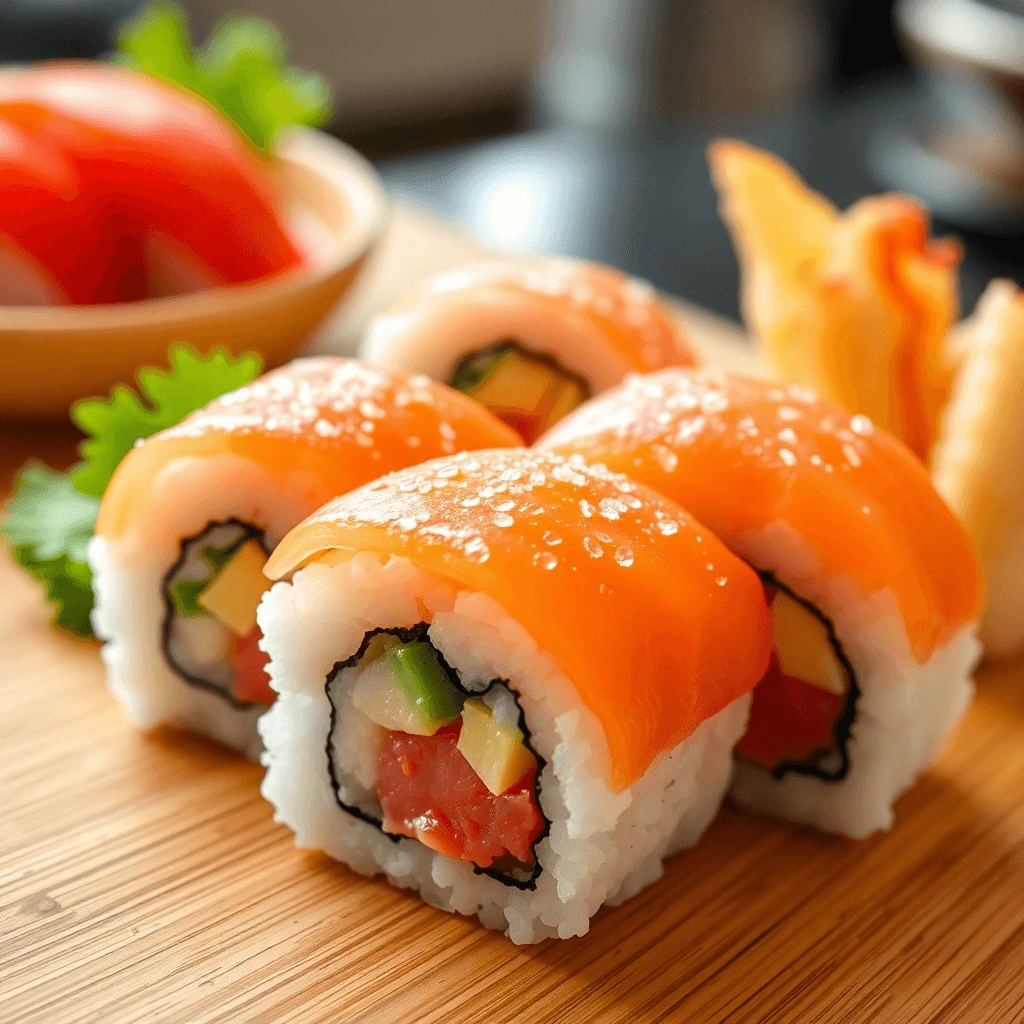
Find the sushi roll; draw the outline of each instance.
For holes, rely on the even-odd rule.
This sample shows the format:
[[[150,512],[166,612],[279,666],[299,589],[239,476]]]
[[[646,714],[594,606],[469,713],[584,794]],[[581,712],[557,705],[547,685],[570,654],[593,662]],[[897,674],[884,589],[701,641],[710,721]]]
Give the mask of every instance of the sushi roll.
[[[531,444],[544,430],[589,397],[619,382],[627,372],[647,372],[671,365],[694,365],[695,358],[676,320],[650,285],[605,266],[559,259],[478,262],[430,278],[402,304],[372,321],[362,353],[370,362],[391,368],[422,372],[478,399]]]
[[[517,443],[515,434],[470,399],[425,378],[394,374],[341,358],[299,360],[215,401],[177,425],[143,441],[122,461],[104,494],[89,551],[96,593],[95,632],[106,641],[103,651],[110,687],[133,722],[144,728],[165,722],[209,735],[254,757],[261,750],[254,722],[272,700],[254,613],[268,582],[262,571],[269,555],[288,530],[323,503],[386,472],[445,453]]]
[[[624,478],[572,459],[521,449],[464,453],[390,475],[328,504],[289,534],[274,551],[266,572],[277,580],[258,610],[277,701],[259,725],[266,746],[264,792],[302,847],[319,848],[363,873],[382,873],[440,908],[474,915],[519,943],[584,934],[600,905],[621,902],[661,875],[663,857],[696,841],[717,810],[728,782],[732,747],[745,726],[750,689],[764,672],[771,648],[767,606],[757,576],[679,507]]]
[[[797,386],[786,387],[716,371],[668,371],[633,379],[584,406],[540,441],[542,449],[578,455],[629,475],[685,506],[760,574],[771,606],[774,646],[770,668],[755,689],[749,726],[738,746],[733,796],[745,805],[857,838],[892,825],[892,804],[927,765],[968,704],[972,694],[971,673],[979,652],[975,629],[983,598],[979,565],[970,541],[912,452],[861,415],[852,416]]]

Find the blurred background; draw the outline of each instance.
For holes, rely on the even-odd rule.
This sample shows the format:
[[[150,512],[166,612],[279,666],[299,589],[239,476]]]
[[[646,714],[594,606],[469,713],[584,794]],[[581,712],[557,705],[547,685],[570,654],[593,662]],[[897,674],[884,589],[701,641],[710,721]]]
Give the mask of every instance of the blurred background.
[[[962,236],[967,252],[962,282],[967,309],[992,275],[1024,279],[1024,0],[429,0],[185,0],[195,36],[202,38],[225,11],[242,10],[269,16],[284,29],[293,63],[321,71],[335,88],[336,133],[370,156],[393,191],[432,207],[487,245],[512,252],[551,251],[602,260],[648,278],[658,287],[737,318],[736,266],[707,174],[703,147],[716,135],[737,135],[782,154],[816,187],[842,206],[885,187],[923,198],[935,213],[939,231]],[[138,8],[134,0],[0,0],[0,61],[101,54],[109,47],[118,23]]]

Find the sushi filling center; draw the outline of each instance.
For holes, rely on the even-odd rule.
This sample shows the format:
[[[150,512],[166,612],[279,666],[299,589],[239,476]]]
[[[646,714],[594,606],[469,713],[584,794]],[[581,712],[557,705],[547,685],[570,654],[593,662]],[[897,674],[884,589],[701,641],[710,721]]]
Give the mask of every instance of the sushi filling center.
[[[190,684],[213,692],[240,709],[273,703],[274,696],[265,668],[268,658],[259,648],[261,634],[256,622],[256,608],[270,582],[262,573],[269,554],[263,532],[252,525],[232,520],[211,524],[201,534],[183,541],[180,556],[165,578],[163,592],[166,609],[163,640],[165,656],[172,667]]]
[[[503,681],[492,681],[480,692],[468,690],[427,637],[428,625],[423,623],[413,629],[375,630],[367,634],[356,656],[335,666],[326,683],[332,710],[331,731],[327,747],[332,782],[339,805],[397,841],[405,836],[511,886],[531,889],[540,870],[534,849],[549,827],[538,805],[538,775],[542,762],[530,746],[523,714],[511,689]]]
[[[550,355],[532,352],[510,339],[466,355],[457,365],[449,381],[452,387],[472,397],[484,405],[501,420],[519,432],[527,445],[531,444],[545,431],[591,396],[591,388],[583,377],[568,370]]]
[[[779,779],[789,772],[816,776],[827,781],[841,781],[849,771],[848,741],[855,714],[858,689],[852,668],[829,620],[809,603],[799,598],[767,573],[761,573],[771,611],[774,645],[768,671],[755,688],[747,731],[736,748],[739,756],[763,767]]]

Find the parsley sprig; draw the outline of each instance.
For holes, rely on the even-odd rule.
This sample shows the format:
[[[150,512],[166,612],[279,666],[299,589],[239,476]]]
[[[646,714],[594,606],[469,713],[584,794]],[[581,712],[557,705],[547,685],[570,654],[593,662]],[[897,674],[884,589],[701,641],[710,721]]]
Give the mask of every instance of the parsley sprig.
[[[72,407],[71,418],[87,435],[78,447],[82,461],[66,473],[59,473],[32,459],[19,472],[0,530],[10,543],[17,562],[44,584],[48,600],[55,606],[55,624],[77,635],[92,636],[90,617],[94,600],[91,572],[85,552],[93,534],[101,497],[119,463],[138,441],[177,423],[218,396],[252,382],[261,370],[260,356],[249,353],[236,358],[220,348],[203,357],[186,345],[175,345],[169,352],[169,369],[144,368],[138,372],[138,389],[116,385],[108,398],[84,398]]]
[[[117,61],[152,75],[178,84],[203,97],[236,124],[259,151],[269,155],[279,130],[295,123],[319,128],[329,122],[332,108],[329,86],[319,74],[287,66],[285,45],[277,28],[268,20],[246,15],[228,15],[218,23],[204,47],[193,47],[184,10],[169,0],[153,0],[125,25],[118,36]]]

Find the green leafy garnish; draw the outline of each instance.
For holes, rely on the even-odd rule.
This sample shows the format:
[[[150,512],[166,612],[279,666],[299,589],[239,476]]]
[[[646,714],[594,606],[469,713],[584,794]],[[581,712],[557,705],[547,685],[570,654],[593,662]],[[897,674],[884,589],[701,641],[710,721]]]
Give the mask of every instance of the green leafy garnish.
[[[199,554],[212,571],[205,579],[178,579],[171,586],[169,592],[177,614],[186,617],[203,617],[209,614],[198,602],[198,598],[214,581],[244,541],[244,537],[242,541],[233,541],[222,548],[206,545],[201,548]]]
[[[7,513],[0,530],[11,544],[16,560],[45,585],[48,600],[56,606],[55,623],[80,636],[92,636],[89,617],[93,604],[91,574],[86,555],[87,544],[92,536],[99,503],[97,498],[80,493],[72,485],[69,474],[55,472],[35,460],[27,463],[18,474],[13,497],[7,507]]]
[[[123,26],[118,38],[118,61],[152,75],[176,83],[200,95],[233,121],[259,150],[269,155],[279,130],[293,123],[317,127],[328,123],[332,113],[329,87],[320,74],[287,67],[285,46],[277,28],[268,20],[246,15],[228,15],[218,23],[204,48],[193,48],[183,8],[168,0],[154,0]]]
[[[235,358],[220,348],[203,357],[187,346],[180,345],[170,348],[170,370],[143,368],[138,373],[138,391],[123,385],[116,385],[108,398],[83,399],[71,407],[71,419],[89,436],[78,447],[83,460],[72,472],[73,484],[80,492],[98,497],[102,495],[116,467],[140,439],[179,423],[186,415],[204,406],[218,396],[248,384],[258,376],[261,366],[260,356],[251,353]]]
[[[141,439],[173,425],[222,394],[250,383],[261,371],[261,357],[251,353],[235,358],[220,348],[203,357],[186,345],[175,345],[169,352],[170,370],[143,368],[138,373],[139,391],[118,384],[107,399],[84,399],[72,407],[72,418],[88,437],[78,446],[82,461],[66,473],[56,473],[37,461],[29,461],[19,473],[0,530],[10,543],[17,562],[46,586],[47,597],[56,607],[55,623],[80,636],[93,636],[89,620],[94,598],[86,548],[94,528],[100,498],[120,461]]]

